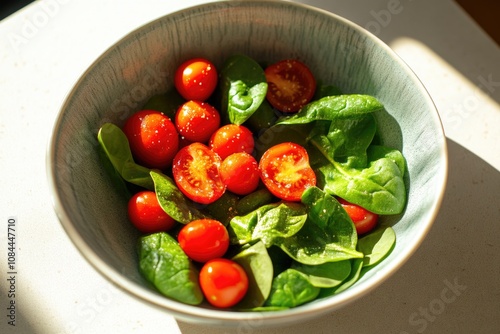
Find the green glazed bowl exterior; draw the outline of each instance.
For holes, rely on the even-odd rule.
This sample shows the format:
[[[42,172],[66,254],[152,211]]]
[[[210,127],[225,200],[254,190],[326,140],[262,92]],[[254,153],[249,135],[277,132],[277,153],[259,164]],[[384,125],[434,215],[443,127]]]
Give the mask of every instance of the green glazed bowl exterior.
[[[433,103],[419,80],[388,46],[360,27],[334,14],[303,5],[281,1],[221,1],[186,9],[166,16],[140,27],[112,46],[83,73],[70,92],[61,109],[49,145],[47,159],[48,176],[56,212],[65,230],[85,259],[108,280],[137,298],[162,309],[182,320],[210,325],[234,326],[249,321],[256,327],[285,325],[314,318],[335,310],[361,297],[376,287],[400,268],[419,246],[429,230],[437,214],[443,196],[447,173],[446,143],[439,117]],[[374,94],[385,106],[386,111],[376,114],[383,143],[400,149],[407,160],[408,173],[405,180],[408,187],[408,204],[403,214],[385,220],[384,224],[392,225],[397,235],[397,244],[388,258],[367,273],[353,286],[340,294],[285,311],[259,313],[216,310],[206,305],[196,306],[185,305],[162,296],[149,286],[138,272],[136,244],[139,235],[127,221],[126,201],[111,183],[99,160],[98,154],[97,131],[104,122],[112,122],[121,126],[127,117],[137,110],[154,94],[166,91],[173,85],[172,77],[177,65],[186,59],[201,56],[211,59],[218,65],[227,57],[236,53],[271,62],[287,58],[297,58],[308,64],[319,81],[336,85],[346,93]]]

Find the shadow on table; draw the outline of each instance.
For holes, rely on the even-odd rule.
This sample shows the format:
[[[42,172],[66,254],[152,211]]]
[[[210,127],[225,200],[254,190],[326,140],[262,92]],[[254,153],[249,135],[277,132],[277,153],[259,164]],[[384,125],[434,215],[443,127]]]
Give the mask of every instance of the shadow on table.
[[[421,333],[500,333],[500,319],[497,314],[500,307],[500,288],[498,281],[500,270],[500,244],[497,239],[500,234],[500,173],[490,165],[460,145],[448,139],[449,159],[449,175],[447,188],[440,212],[428,236],[414,255],[396,274],[367,296],[331,314],[309,322],[288,327],[265,329],[251,328],[247,322],[236,328],[208,328],[177,321],[182,334],[230,334],[250,333],[254,334],[291,333],[394,333],[398,334]]]

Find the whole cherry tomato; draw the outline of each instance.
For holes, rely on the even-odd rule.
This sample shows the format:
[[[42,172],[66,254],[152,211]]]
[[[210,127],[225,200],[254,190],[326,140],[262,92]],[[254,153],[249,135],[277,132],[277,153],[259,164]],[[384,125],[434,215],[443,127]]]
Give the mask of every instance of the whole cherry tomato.
[[[254,140],[252,132],[243,125],[229,124],[221,127],[217,130],[214,133],[211,137],[209,143],[210,148],[220,156],[223,160],[228,156],[234,153],[243,152],[251,154],[254,148]]]
[[[211,305],[221,308],[227,308],[236,305],[245,295],[248,289],[248,276],[242,267],[237,263],[228,259],[221,258],[208,261],[201,269],[199,277],[200,286],[204,295]]]
[[[221,222],[213,219],[198,219],[187,224],[181,229],[178,235],[178,241],[180,246],[191,259],[198,262],[206,262],[213,259],[221,257],[225,254],[229,246],[229,235],[227,230]]]
[[[150,168],[164,169],[170,166],[179,146],[179,136],[175,126],[171,120],[161,112],[152,110],[143,110],[133,114],[125,123],[123,130],[129,142],[131,151],[138,163]]]
[[[216,67],[209,60],[202,58],[195,58],[186,61],[179,66],[174,75],[174,85],[181,96],[187,100],[191,100],[206,101],[214,91],[217,85],[218,77]]]
[[[227,187],[228,190],[239,195],[246,195],[254,191],[259,186],[260,176],[258,167],[258,163],[254,157],[245,152],[240,152],[238,153],[233,153],[224,159],[221,165],[220,172],[222,180]]]
[[[378,220],[378,215],[372,212],[367,210],[360,206],[346,201],[344,199],[338,198],[339,201],[350,217],[354,224],[358,235],[366,234],[371,231],[376,227]]]
[[[155,192],[146,190],[137,193],[128,201],[128,216],[133,225],[140,231],[144,233],[152,233],[170,230],[176,223],[161,207],[159,203]]]
[[[205,102],[192,100],[183,104],[177,111],[175,119],[175,124],[181,136],[191,142],[198,142],[207,143],[212,135],[220,126],[220,114],[213,106]]]

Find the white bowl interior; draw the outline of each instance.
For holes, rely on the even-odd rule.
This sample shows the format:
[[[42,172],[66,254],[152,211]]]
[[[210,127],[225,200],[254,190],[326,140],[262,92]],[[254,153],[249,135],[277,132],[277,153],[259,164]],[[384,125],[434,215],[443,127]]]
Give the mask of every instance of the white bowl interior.
[[[179,319],[217,325],[229,325],[251,318],[258,325],[279,325],[309,319],[331,311],[365,294],[397,270],[418,247],[428,231],[437,213],[444,191],[447,167],[445,138],[435,107],[422,85],[408,68],[387,46],[359,27],[335,15],[302,5],[280,1],[232,1],[208,4],[180,11],[147,24],[126,36],[100,57],[82,76],[66,99],[56,123],[49,147],[47,162],[55,209],[67,233],[85,258],[103,275],[118,286],[135,296],[167,310]],[[286,58],[298,58],[306,63],[320,81],[337,85],[346,93],[358,93],[374,95],[385,104],[386,112],[376,114],[383,142],[401,150],[407,159],[408,173],[406,178],[409,200],[404,214],[386,220],[396,231],[397,243],[391,255],[361,278],[354,286],[341,294],[286,311],[263,313],[228,312],[202,307],[184,305],[161,296],[146,284],[137,269],[136,243],[139,235],[126,220],[126,201],[110,182],[97,156],[97,131],[104,122],[111,122],[120,125],[153,94],[163,92],[172,86],[172,73],[183,60],[199,56],[207,57],[219,65],[226,57],[236,53],[246,54],[260,61],[274,61]]]

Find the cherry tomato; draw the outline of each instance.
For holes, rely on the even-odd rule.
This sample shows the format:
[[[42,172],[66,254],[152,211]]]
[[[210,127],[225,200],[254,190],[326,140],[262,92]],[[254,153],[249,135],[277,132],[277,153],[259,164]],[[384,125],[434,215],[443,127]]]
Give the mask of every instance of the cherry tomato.
[[[211,219],[199,219],[186,224],[180,231],[178,235],[178,241],[180,246],[191,259],[198,262],[206,262],[213,259],[222,257],[226,252],[229,246],[229,235],[227,230],[221,222]]]
[[[172,171],[174,179],[179,189],[189,198],[197,203],[206,204],[212,203],[221,197],[225,191],[226,187],[222,181],[219,170],[221,162],[220,157],[211,150],[206,145],[199,143],[193,143],[179,150],[174,158]]]
[[[254,140],[252,132],[247,128],[245,126],[233,124],[228,124],[216,130],[210,139],[209,144],[210,148],[215,152],[223,159],[234,153],[241,152],[252,153],[254,146]]]
[[[265,74],[268,84],[267,99],[273,107],[283,112],[296,112],[311,100],[314,95],[316,87],[316,82],[314,77],[309,68],[303,63],[297,60],[290,59],[288,60],[283,60],[268,66],[265,70]]]
[[[258,186],[260,179],[258,164],[254,157],[245,152],[238,152],[230,155],[224,159],[221,165],[220,172],[222,180],[227,187],[228,190],[238,195],[246,195],[254,191]]]
[[[208,261],[201,269],[199,277],[200,286],[204,295],[211,305],[221,308],[227,308],[236,305],[245,295],[248,289],[248,276],[242,267],[237,263],[228,259],[221,258]]]
[[[216,68],[209,60],[201,58],[194,58],[186,61],[179,66],[174,75],[174,84],[179,94],[187,100],[191,100],[206,101],[214,91],[217,85],[218,77]]]
[[[345,201],[344,199],[338,198],[339,201],[350,217],[354,223],[356,230],[358,235],[366,234],[375,228],[377,224],[378,220],[378,215],[361,207],[361,206]]]
[[[300,201],[303,192],[308,188],[316,185],[316,176],[309,163],[309,158],[306,149],[300,145],[290,142],[285,142],[274,146],[268,149],[261,158],[259,165],[260,176],[264,184],[273,195],[284,200],[295,201]]]
[[[178,150],[179,140],[178,133],[172,121],[165,115],[159,111],[149,110],[142,110],[132,115],[125,123],[123,130],[129,141],[131,152],[138,163],[150,168],[164,169],[171,165],[173,158]]]
[[[144,233],[152,233],[170,230],[176,223],[161,207],[159,203],[155,192],[147,190],[135,194],[128,202],[128,216],[133,225],[140,231]]]
[[[220,114],[213,106],[205,102],[191,100],[183,104],[177,111],[175,119],[175,124],[181,136],[182,136],[189,141],[206,143],[215,131],[219,128],[220,122]]]

